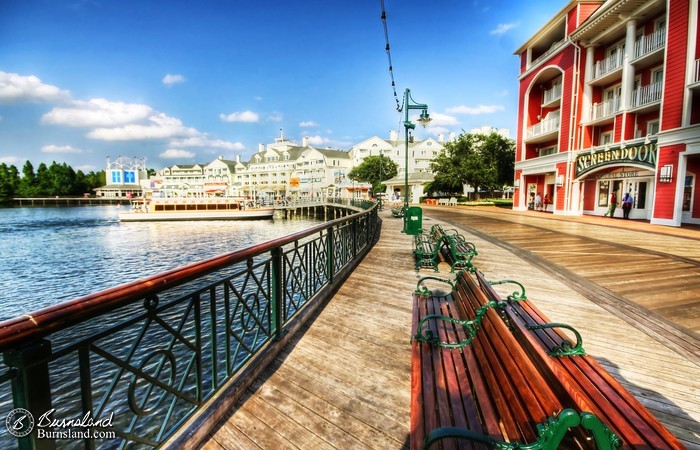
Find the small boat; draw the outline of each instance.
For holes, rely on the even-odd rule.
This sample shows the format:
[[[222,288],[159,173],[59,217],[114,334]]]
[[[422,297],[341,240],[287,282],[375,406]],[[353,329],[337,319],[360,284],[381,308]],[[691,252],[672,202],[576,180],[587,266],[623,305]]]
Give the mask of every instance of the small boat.
[[[162,221],[225,220],[246,220],[273,219],[275,208],[260,208],[252,206],[243,198],[235,197],[213,197],[211,198],[177,198],[153,199],[149,201],[139,200],[132,201],[130,211],[119,211],[119,220],[123,222]]]

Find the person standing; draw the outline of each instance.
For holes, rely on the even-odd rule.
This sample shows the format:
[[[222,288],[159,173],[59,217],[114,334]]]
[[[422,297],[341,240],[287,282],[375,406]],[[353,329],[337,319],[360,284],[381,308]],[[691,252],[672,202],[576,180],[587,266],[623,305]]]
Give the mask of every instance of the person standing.
[[[614,213],[616,209],[617,203],[616,195],[614,191],[611,195],[610,202],[609,216],[612,217],[614,217]]]
[[[623,218],[625,219],[629,219],[629,215],[632,207],[633,201],[633,197],[629,192],[624,194],[624,196],[622,200]]]
[[[542,198],[539,192],[536,194],[535,201],[535,210],[540,211],[542,208]]]

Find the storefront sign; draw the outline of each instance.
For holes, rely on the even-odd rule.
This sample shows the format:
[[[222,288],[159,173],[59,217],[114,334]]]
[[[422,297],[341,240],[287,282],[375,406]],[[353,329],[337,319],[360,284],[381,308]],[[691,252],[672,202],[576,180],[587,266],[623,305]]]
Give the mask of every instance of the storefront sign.
[[[646,166],[655,171],[656,163],[656,153],[657,148],[655,143],[636,146],[599,151],[592,154],[583,154],[578,156],[576,160],[575,177],[578,178],[588,172],[601,167],[611,165],[619,165],[632,164]]]
[[[598,175],[595,179],[623,179],[630,178],[647,177],[654,176],[648,172],[630,171],[626,171],[628,172],[622,171],[624,172],[611,172]]]

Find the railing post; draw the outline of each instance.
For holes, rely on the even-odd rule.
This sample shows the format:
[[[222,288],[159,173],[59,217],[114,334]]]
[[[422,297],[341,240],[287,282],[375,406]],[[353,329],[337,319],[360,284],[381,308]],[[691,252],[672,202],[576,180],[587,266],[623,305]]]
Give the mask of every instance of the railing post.
[[[353,253],[353,259],[355,259],[357,254],[357,217],[352,218],[352,225]]]
[[[282,311],[284,302],[283,297],[283,284],[282,251],[282,247],[277,247],[271,250],[271,291],[270,295],[271,303],[271,320],[273,339],[277,341],[284,335],[282,328],[283,324],[283,316]]]
[[[334,236],[333,225],[327,229],[327,241],[326,245],[327,253],[327,262],[328,280],[329,284],[332,284],[334,280],[334,262],[335,262]]]
[[[31,413],[36,424],[40,416],[52,409],[48,359],[51,354],[51,342],[43,339],[22,348],[5,352],[3,356],[5,365],[17,369],[17,376],[13,378],[11,382],[14,407],[25,409]],[[56,448],[54,439],[38,439],[35,430],[25,436],[18,438],[19,449],[47,450]]]

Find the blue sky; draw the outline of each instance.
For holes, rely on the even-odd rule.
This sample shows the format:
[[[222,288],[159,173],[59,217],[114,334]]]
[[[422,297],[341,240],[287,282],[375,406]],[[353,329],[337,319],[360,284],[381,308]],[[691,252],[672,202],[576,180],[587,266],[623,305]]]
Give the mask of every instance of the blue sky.
[[[391,86],[379,0],[307,0],[301,1],[187,0],[0,0],[0,161],[22,167],[28,158],[36,167],[39,163],[64,162],[82,171],[104,170],[106,157],[128,156],[147,157],[147,166],[157,170],[173,164],[207,163],[218,156],[248,160],[261,143],[269,143],[281,133],[299,143],[305,135],[316,148],[346,149],[372,135],[388,138],[390,128],[401,130],[402,115],[397,112]],[[516,132],[518,59],[512,53],[567,3],[561,0],[543,0],[538,2],[469,0],[384,0],[394,76],[400,100],[409,87],[416,102],[428,103],[433,125],[415,133],[421,138],[488,125]]]

